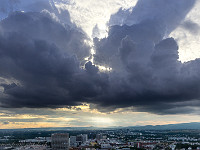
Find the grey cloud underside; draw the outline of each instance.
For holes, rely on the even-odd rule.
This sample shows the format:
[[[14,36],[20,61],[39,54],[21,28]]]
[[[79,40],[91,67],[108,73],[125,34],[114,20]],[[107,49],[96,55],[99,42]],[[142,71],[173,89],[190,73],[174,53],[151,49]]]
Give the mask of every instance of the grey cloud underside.
[[[83,58],[89,55],[90,48],[84,44],[84,41],[87,37],[82,33],[72,28],[65,28],[57,22],[53,21],[50,17],[45,14],[39,13],[16,13],[1,22],[0,26],[2,31],[0,37],[0,71],[1,77],[10,79],[13,78],[19,82],[8,85],[2,84],[4,90],[4,94],[1,98],[1,105],[4,107],[61,107],[65,105],[75,105],[79,104],[83,97],[89,97],[98,93],[98,79],[101,80],[101,75],[97,74],[98,70],[90,62],[86,64],[86,70],[80,69],[81,62]]]
[[[15,79],[16,83],[8,84],[3,83],[4,91],[1,95],[0,103],[1,107],[30,107],[37,108],[48,107],[55,108],[79,105],[83,102],[91,103],[91,108],[96,108],[102,111],[111,111],[117,108],[123,108],[133,106],[133,111],[143,111],[161,114],[190,113],[195,113],[195,109],[200,107],[200,79],[199,75],[200,71],[199,67],[200,63],[199,59],[182,64],[178,59],[178,46],[176,42],[173,38],[164,39],[174,28],[178,26],[192,7],[195,1],[187,1],[175,2],[171,0],[151,0],[152,3],[140,0],[133,11],[123,13],[135,23],[133,25],[111,26],[108,37],[100,40],[94,39],[96,51],[94,59],[95,64],[103,65],[112,67],[113,71],[104,73],[100,72],[98,68],[90,62],[85,62],[84,58],[90,55],[90,47],[86,45],[84,41],[87,37],[77,28],[73,28],[69,26],[63,26],[60,22],[53,19],[49,13],[14,13],[4,20],[0,22],[0,76],[6,79]],[[147,11],[141,13],[138,9],[144,6],[155,9],[147,9]],[[175,11],[174,2],[178,13],[174,14],[168,12]],[[184,24],[188,28],[192,28],[194,24]],[[157,13],[165,8],[167,6],[163,13]],[[146,17],[149,11],[151,17]],[[85,64],[85,68],[80,67]]]
[[[134,106],[136,111],[146,111],[161,114],[186,113],[193,113],[199,106],[199,69],[198,67],[199,59],[183,64],[178,60],[178,46],[176,42],[173,38],[163,39],[181,23],[188,11],[194,6],[195,1],[179,1],[175,2],[170,0],[166,1],[160,1],[152,0],[147,2],[143,1],[138,1],[138,4],[133,8],[132,12],[120,9],[119,12],[111,17],[110,24],[129,24],[120,26],[116,25],[110,28],[108,37],[101,40],[95,39],[96,50],[95,63],[101,65],[107,65],[114,69],[113,75],[111,75],[112,88],[105,95],[101,95],[96,102],[100,101],[102,111],[106,111],[104,107],[114,108]],[[197,29],[196,25],[189,22],[185,26],[191,30],[192,30],[194,25],[196,31]],[[186,103],[179,106],[179,102],[184,102],[189,101],[192,103]],[[198,102],[194,107],[193,103],[194,99]],[[119,17],[123,17],[122,22],[119,22]]]

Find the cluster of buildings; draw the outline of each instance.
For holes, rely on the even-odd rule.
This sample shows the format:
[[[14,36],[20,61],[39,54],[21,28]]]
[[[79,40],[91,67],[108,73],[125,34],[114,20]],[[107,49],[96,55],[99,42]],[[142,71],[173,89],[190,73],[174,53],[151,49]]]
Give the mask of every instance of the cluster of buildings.
[[[173,150],[178,149],[176,144],[186,144],[190,146],[187,148],[182,148],[179,150],[200,150],[200,145],[200,143],[196,142],[192,142],[193,141],[197,141],[192,138],[187,138],[191,140],[191,142],[185,142],[172,141],[172,139],[169,141],[151,140],[150,141],[146,140],[136,140],[133,142],[127,142],[120,140],[116,138],[107,138],[107,136],[100,133],[101,134],[96,134],[96,138],[94,139],[88,139],[88,135],[86,134],[82,134],[75,136],[70,136],[69,138],[69,134],[65,133],[65,138],[66,139],[61,138],[64,136],[63,134],[53,134],[52,136],[52,140],[51,144],[52,146],[52,150],[102,150],[130,150],[135,149],[152,150],[156,149],[165,150],[165,149],[170,150],[168,149]],[[199,145],[199,146],[194,149],[191,148],[195,145]],[[66,144],[67,145],[69,146],[67,148]]]
[[[176,141],[189,142],[196,142],[200,140],[200,139],[188,137],[169,137],[168,140]]]
[[[79,134],[81,135],[74,136],[70,136],[69,141],[70,139],[70,147],[75,147],[86,144],[88,140],[88,135],[86,134]]]
[[[172,133],[167,131],[145,131],[137,132],[139,131],[119,130],[107,130],[102,131],[91,131],[83,132],[89,134],[81,134],[81,130],[70,136],[69,133],[53,133],[47,134],[51,137],[37,137],[33,139],[29,139],[21,140],[16,144],[10,144],[0,145],[0,150],[155,150],[200,150],[200,133],[193,136],[185,135],[185,133],[177,133],[172,135]],[[6,140],[13,137],[6,136],[1,139]]]

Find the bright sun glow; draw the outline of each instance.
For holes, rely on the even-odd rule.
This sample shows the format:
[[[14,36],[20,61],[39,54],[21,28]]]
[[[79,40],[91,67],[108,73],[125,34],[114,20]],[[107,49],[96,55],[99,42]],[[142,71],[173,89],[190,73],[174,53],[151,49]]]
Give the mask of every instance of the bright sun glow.
[[[112,123],[114,123],[112,119],[104,117],[92,117],[91,120],[91,122],[95,124],[95,125],[102,126],[108,126],[109,125],[110,126],[114,124]]]
[[[189,12],[184,21],[178,28],[171,33],[170,37],[174,37],[178,43],[179,47],[179,60],[183,62],[185,62],[196,59],[196,58],[200,58],[200,31],[199,33],[200,25],[200,19],[199,21],[200,15],[199,11],[200,5],[200,1],[196,1],[196,3],[193,9]],[[182,25],[186,22],[187,22],[191,23],[187,26],[194,25],[190,27],[189,27]]]
[[[125,9],[135,5],[137,1],[138,0],[108,0],[110,1],[102,0],[76,0],[69,0],[71,1],[61,0],[63,1],[53,0],[56,1],[56,7],[60,9],[66,9],[69,11],[71,18],[72,21],[74,22],[84,30],[88,35],[88,36],[92,37],[93,28],[97,25],[100,31],[101,31],[99,39],[100,38],[104,37],[108,33],[106,32],[107,26],[107,22],[109,21],[111,14],[113,14],[117,12],[120,7],[125,8]]]
[[[89,45],[91,47],[91,51],[90,52],[91,56],[85,58],[85,59],[87,62],[90,61],[94,64],[94,56],[96,52],[94,45],[93,40],[84,40],[85,44]],[[94,65],[98,67],[100,72],[108,72],[112,71],[112,68],[110,67],[102,66],[98,65]]]

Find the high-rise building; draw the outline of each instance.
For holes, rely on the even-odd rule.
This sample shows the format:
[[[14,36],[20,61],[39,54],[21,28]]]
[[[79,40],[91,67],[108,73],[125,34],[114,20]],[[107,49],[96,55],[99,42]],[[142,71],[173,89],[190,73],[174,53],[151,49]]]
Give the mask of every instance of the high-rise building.
[[[55,133],[57,134],[52,134],[51,139],[52,137],[52,144],[51,142],[52,146],[52,149],[55,150],[69,150],[69,134],[67,133]]]
[[[75,147],[76,145],[76,136],[70,136],[70,145],[71,147]]]
[[[81,146],[81,144],[86,142],[88,139],[88,135],[86,134],[79,134],[81,135],[77,135],[76,140],[79,146],[80,144]]]
[[[77,142],[81,142],[82,144],[83,139],[82,135],[77,135],[76,138]]]
[[[99,140],[103,139],[103,135],[101,134],[97,134],[96,137],[97,140]]]
[[[83,143],[87,141],[88,141],[88,135],[87,134],[83,134],[82,137],[82,139]]]

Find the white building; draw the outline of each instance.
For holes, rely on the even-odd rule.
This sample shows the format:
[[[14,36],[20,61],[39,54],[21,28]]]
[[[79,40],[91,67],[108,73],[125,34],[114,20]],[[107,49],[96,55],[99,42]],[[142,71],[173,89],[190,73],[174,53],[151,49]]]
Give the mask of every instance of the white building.
[[[86,134],[81,135],[83,136],[83,142],[89,141],[88,140],[88,135]]]
[[[76,147],[77,143],[76,145],[76,136],[70,136],[70,146],[72,147]]]
[[[13,150],[48,150],[48,148],[46,146],[42,145],[25,145],[27,146],[22,146],[15,149]]]
[[[109,144],[101,144],[101,149],[108,149],[113,147]]]

